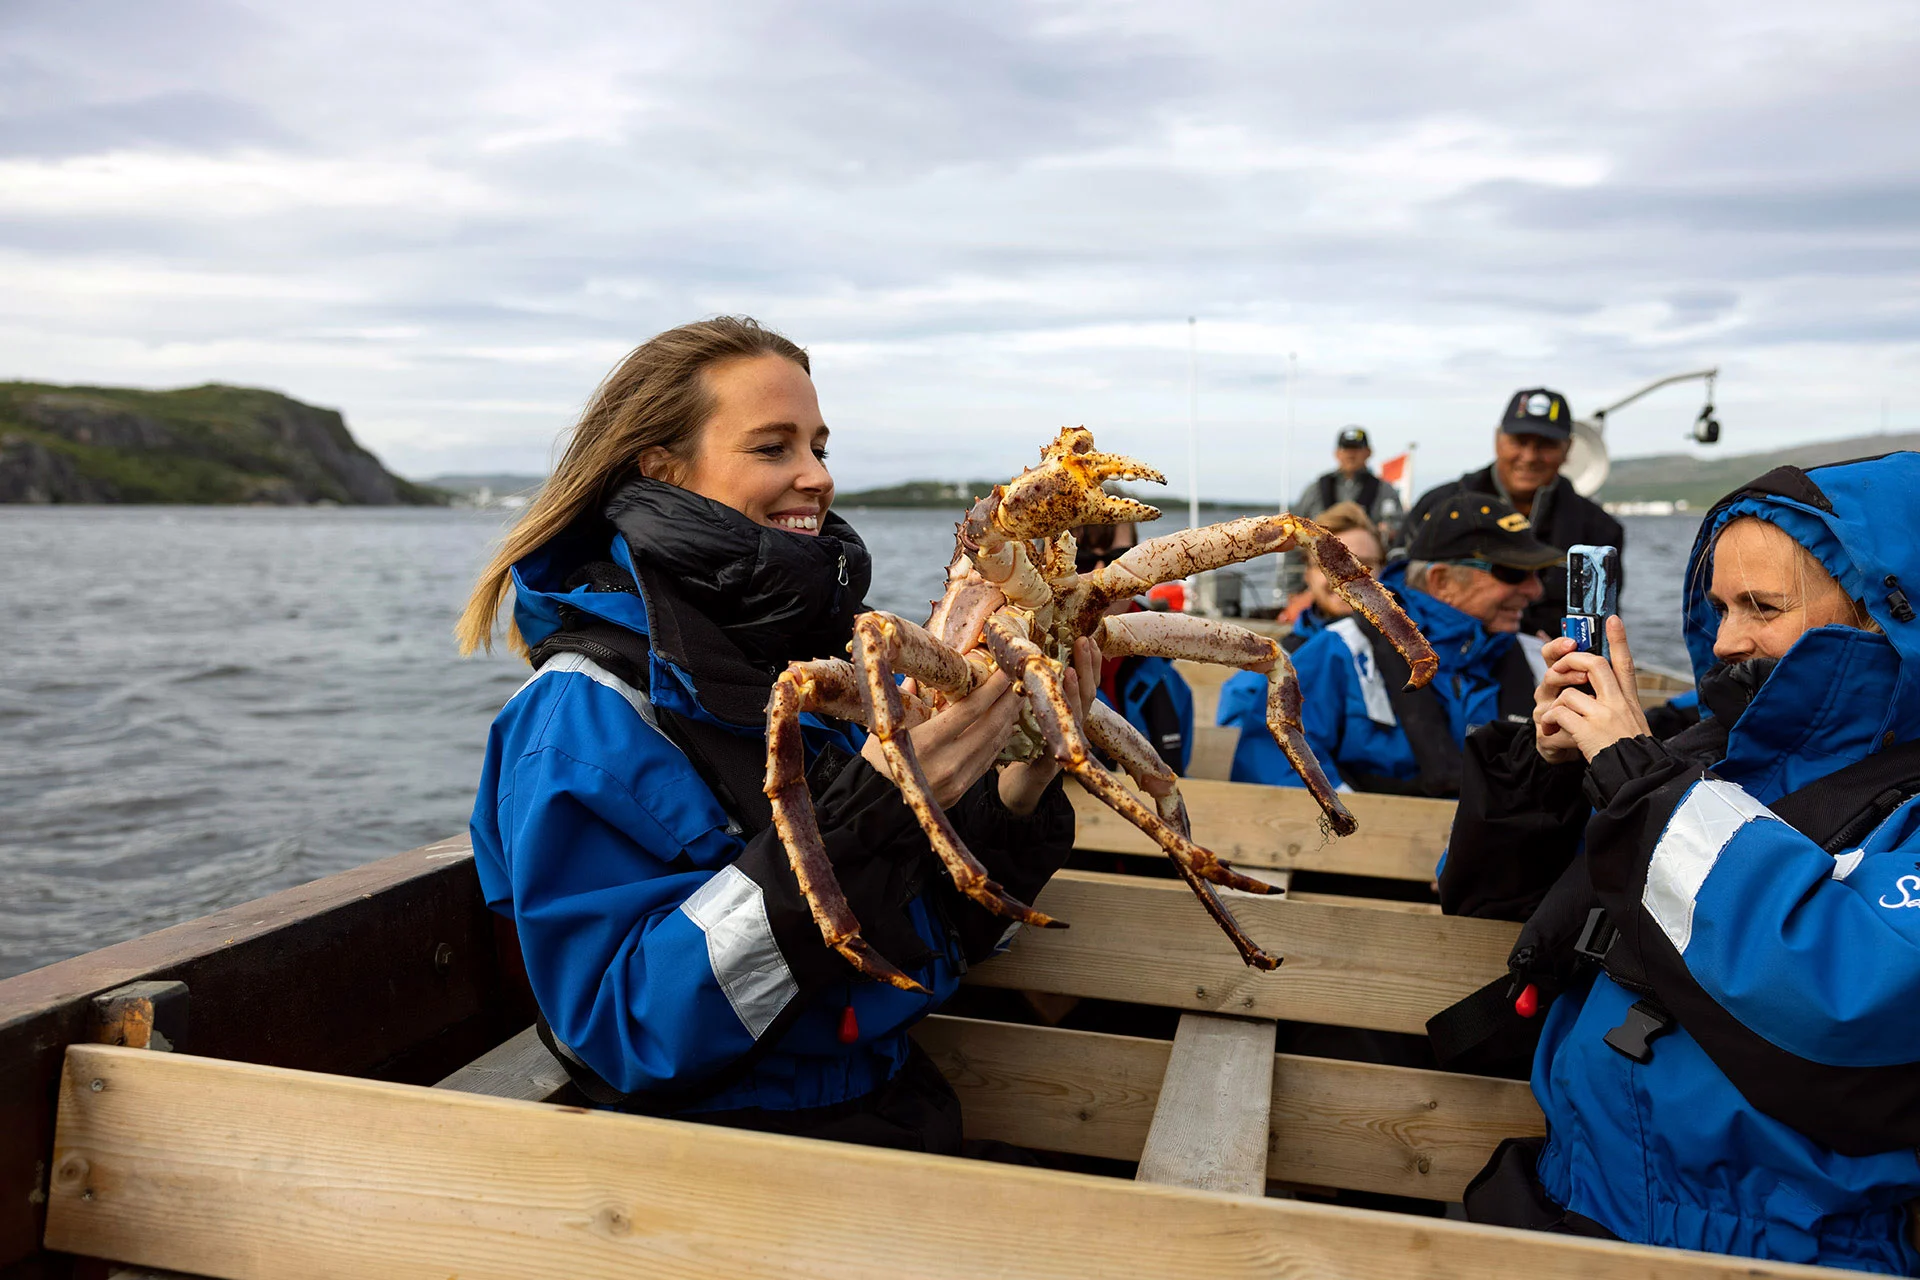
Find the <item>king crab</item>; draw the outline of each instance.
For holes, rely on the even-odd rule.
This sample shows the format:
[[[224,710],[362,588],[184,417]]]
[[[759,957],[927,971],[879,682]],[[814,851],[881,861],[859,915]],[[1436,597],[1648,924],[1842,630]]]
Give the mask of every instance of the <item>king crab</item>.
[[[1107,616],[1107,607],[1160,583],[1302,546],[1339,592],[1408,658],[1416,688],[1431,678],[1438,660],[1405,613],[1339,540],[1311,521],[1286,513],[1231,521],[1147,540],[1090,575],[1077,575],[1072,527],[1158,519],[1158,509],[1102,490],[1104,480],[1166,480],[1161,473],[1123,455],[1098,452],[1089,430],[1072,426],[1042,451],[1042,463],[977,501],[960,524],[946,592],[923,627],[882,611],[856,618],[850,660],[795,661],[777,678],[769,702],[767,792],[777,829],[823,939],[859,972],[906,990],[925,990],[866,942],[828,861],[806,785],[799,717],[809,711],[863,723],[877,739],[892,776],[959,890],[998,915],[1039,927],[1065,926],[1005,893],[966,848],[934,798],[906,731],[949,702],[963,697],[998,666],[1023,689],[1027,706],[1002,760],[1031,760],[1050,753],[1083,787],[1158,843],[1249,966],[1270,971],[1281,963],[1247,936],[1212,886],[1266,895],[1274,887],[1239,874],[1194,841],[1175,775],[1120,713],[1096,701],[1081,730],[1061,682],[1077,636],[1091,636],[1106,656],[1157,655],[1268,672],[1267,725],[1339,836],[1356,827],[1302,735],[1298,679],[1280,644],[1243,628],[1197,615],[1152,613]],[[1093,746],[1118,762],[1153,808],[1098,762]],[[901,688],[895,675],[911,676],[917,687]]]

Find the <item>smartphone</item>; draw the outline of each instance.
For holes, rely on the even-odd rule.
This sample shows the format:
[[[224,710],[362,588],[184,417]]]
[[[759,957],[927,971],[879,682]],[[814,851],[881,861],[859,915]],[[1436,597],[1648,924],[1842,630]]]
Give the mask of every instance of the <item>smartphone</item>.
[[[1576,545],[1569,548],[1567,558],[1568,588],[1568,612],[1563,618],[1563,635],[1574,639],[1580,651],[1607,655],[1605,619],[1618,612],[1619,552],[1615,546]]]

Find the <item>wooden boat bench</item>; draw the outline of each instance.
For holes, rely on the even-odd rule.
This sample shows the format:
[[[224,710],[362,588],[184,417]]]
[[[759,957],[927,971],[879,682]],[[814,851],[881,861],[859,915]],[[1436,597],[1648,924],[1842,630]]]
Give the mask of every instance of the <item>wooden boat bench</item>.
[[[1502,972],[1516,925],[1235,895],[1232,904],[1252,933],[1288,956],[1280,970],[1266,975],[1245,968],[1181,883],[1070,870],[1060,874],[1041,896],[1041,908],[1073,923],[1069,930],[1020,930],[1009,953],[974,969],[970,983],[1123,1000],[1186,1010],[1173,1042],[935,1015],[915,1034],[961,1095],[968,1136],[1072,1154],[1139,1162],[1140,1179],[1259,1195],[1270,1180],[1454,1200],[1502,1138],[1541,1133],[1540,1117],[1525,1083],[1274,1053],[1274,1019],[1288,1018],[1383,1030],[1419,1032],[1430,1014]],[[443,1080],[439,1088],[550,1102],[567,1092],[567,1076],[530,1028]]]
[[[1181,884],[1142,877],[1063,872],[1039,899],[1072,929],[1018,932],[1009,953],[975,969],[970,982],[1161,1005],[1184,1011],[1173,1042],[936,1015],[915,1033],[961,1093],[969,1134],[1048,1150],[1137,1162],[1139,1181],[862,1149],[567,1106],[566,1076],[528,1029],[439,1078],[439,1089],[356,1077],[338,1055],[318,1071],[246,1062],[211,1035],[213,1058],[65,1040],[62,1072],[41,1181],[46,1249],[193,1275],[243,1278],[364,1273],[475,1277],[680,1275],[991,1276],[1364,1276],[1731,1277],[1821,1275],[1815,1270],[1262,1197],[1271,1180],[1454,1200],[1500,1138],[1540,1130],[1539,1114],[1522,1083],[1273,1053],[1273,1019],[1285,1017],[1404,1032],[1502,970],[1515,926],[1330,903],[1236,896],[1233,904],[1252,934],[1288,958],[1273,975],[1246,970]],[[384,875],[407,890],[384,915],[375,892],[303,891],[380,922],[391,966],[425,956],[459,1008],[497,998],[445,960],[447,944],[413,927],[427,885],[435,896],[464,874],[448,844],[355,873],[354,890]],[[205,965],[287,958],[290,937],[270,934],[271,900],[199,923],[207,958],[172,962],[201,1004]],[[313,1044],[350,1009],[313,1006]]]

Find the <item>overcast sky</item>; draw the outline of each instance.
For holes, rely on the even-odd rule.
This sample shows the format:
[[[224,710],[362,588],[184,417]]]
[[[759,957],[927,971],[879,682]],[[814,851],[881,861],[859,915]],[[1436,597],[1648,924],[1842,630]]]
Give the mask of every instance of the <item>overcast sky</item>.
[[[1064,422],[1162,465],[1185,492],[1189,316],[1198,316],[1201,491],[1218,497],[1274,498],[1283,490],[1287,352],[1298,353],[1294,486],[1324,465],[1340,424],[1366,423],[1383,455],[1417,439],[1423,485],[1482,462],[1508,393],[1544,382],[1587,411],[1658,375],[1718,364],[1726,446],[1737,452],[1877,430],[1920,427],[1920,30],[1912,0],[1439,4],[852,2],[673,4],[0,0],[0,377],[177,387],[212,380],[273,387],[344,411],[355,434],[400,473],[545,469],[555,437],[622,353],[662,327],[715,312],[749,312],[811,348],[842,489],[913,477],[992,477],[1019,467]],[[1615,456],[1680,449],[1701,390],[1670,389],[1619,415],[1608,433]]]

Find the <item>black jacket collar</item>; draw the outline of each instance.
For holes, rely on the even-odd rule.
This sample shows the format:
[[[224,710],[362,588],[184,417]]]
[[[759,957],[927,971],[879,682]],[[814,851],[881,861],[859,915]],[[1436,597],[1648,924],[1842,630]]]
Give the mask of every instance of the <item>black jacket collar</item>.
[[[849,523],[829,512],[817,537],[761,526],[726,505],[659,481],[639,478],[617,490],[604,513],[626,542],[647,607],[649,637],[654,653],[693,678],[697,698],[714,714],[737,723],[751,723],[762,713],[773,676],[790,661],[843,655],[871,579],[871,559]]]

